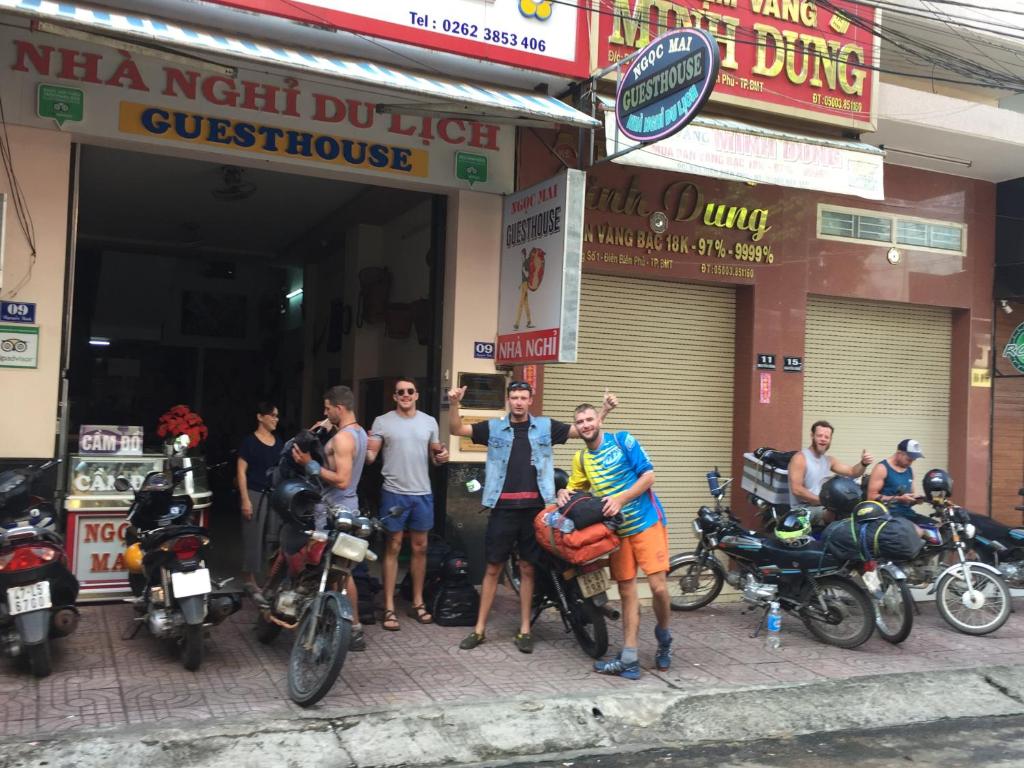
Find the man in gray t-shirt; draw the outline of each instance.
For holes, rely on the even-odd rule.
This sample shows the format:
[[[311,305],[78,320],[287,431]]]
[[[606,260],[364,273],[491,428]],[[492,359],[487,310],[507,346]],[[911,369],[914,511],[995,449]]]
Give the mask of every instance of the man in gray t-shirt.
[[[414,379],[402,378],[396,381],[393,395],[397,409],[376,418],[370,430],[366,459],[371,464],[383,447],[384,455],[382,473],[384,480],[380,503],[381,519],[388,532],[388,541],[382,564],[385,611],[382,625],[385,630],[398,631],[400,627],[394,608],[394,595],[397,577],[397,562],[403,539],[403,530],[409,529],[411,550],[410,571],[412,583],[412,608],[409,615],[424,625],[434,620],[424,603],[423,595],[428,534],[434,523],[433,499],[429,473],[430,464],[438,465],[448,461],[448,449],[440,443],[437,420],[417,410],[418,392]]]

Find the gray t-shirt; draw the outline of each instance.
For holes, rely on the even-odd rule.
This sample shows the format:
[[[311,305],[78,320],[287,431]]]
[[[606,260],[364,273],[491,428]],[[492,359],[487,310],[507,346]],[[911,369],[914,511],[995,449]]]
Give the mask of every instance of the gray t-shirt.
[[[430,459],[429,444],[440,442],[437,419],[418,411],[411,417],[404,417],[394,410],[376,418],[370,430],[370,436],[382,439],[383,463],[382,473],[384,480],[383,489],[390,492],[407,495],[426,495],[432,492],[429,474]]]

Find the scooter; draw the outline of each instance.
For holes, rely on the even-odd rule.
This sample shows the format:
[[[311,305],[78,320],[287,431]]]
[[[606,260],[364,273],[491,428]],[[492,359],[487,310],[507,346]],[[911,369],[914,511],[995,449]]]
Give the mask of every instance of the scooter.
[[[37,468],[14,469],[0,473],[0,650],[9,657],[26,656],[32,673],[38,677],[49,676],[52,666],[49,639],[68,636],[77,628],[79,613],[75,606],[80,584],[70,570],[62,539],[56,531],[56,510],[52,503],[31,494],[32,484],[41,473],[60,462],[50,461]]]
[[[134,496],[127,518],[130,524],[125,536],[127,548],[125,559],[129,572],[129,583],[134,596],[132,602],[137,613],[136,624],[128,636],[133,637],[144,622],[153,637],[175,641],[181,646],[184,667],[189,670],[198,670],[203,658],[203,628],[220,623],[241,608],[241,592],[219,590],[226,581],[214,584],[205,563],[206,550],[210,540],[206,529],[193,523],[193,502],[189,495],[175,495],[175,490],[193,468],[182,466],[181,457],[188,445],[188,438],[183,436],[174,441],[175,456],[169,457],[167,470],[148,473],[139,490],[135,492],[127,478],[117,477],[114,488],[122,492],[132,491]]]

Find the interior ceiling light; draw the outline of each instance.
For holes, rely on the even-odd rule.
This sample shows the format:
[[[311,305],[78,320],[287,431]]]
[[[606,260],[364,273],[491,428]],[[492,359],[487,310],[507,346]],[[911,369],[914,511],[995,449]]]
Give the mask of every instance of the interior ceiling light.
[[[251,182],[244,180],[242,168],[235,166],[222,166],[220,170],[222,174],[222,186],[214,189],[211,193],[218,200],[235,201],[247,199],[256,192],[257,186]]]

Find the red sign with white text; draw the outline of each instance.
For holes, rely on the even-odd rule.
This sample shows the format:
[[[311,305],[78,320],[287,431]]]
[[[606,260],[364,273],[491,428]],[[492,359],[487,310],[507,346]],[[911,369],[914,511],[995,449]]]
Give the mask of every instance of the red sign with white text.
[[[381,3],[356,0],[209,0],[215,3],[348,32],[368,35],[503,64],[570,77],[583,77],[588,74],[589,46],[584,5],[538,0],[447,0],[442,4],[422,0],[387,0]]]
[[[506,364],[526,360],[537,362],[558,361],[559,357],[559,327],[497,336],[497,355],[496,359],[499,364]]]
[[[875,129],[875,95],[878,80],[877,9],[866,3],[847,0],[832,0],[827,7],[807,0],[739,0],[696,3],[689,0],[595,0],[605,12],[599,14],[595,70],[603,68],[640,49],[665,32],[679,27],[698,27],[711,33],[719,42],[721,65],[711,101],[869,131]]]

